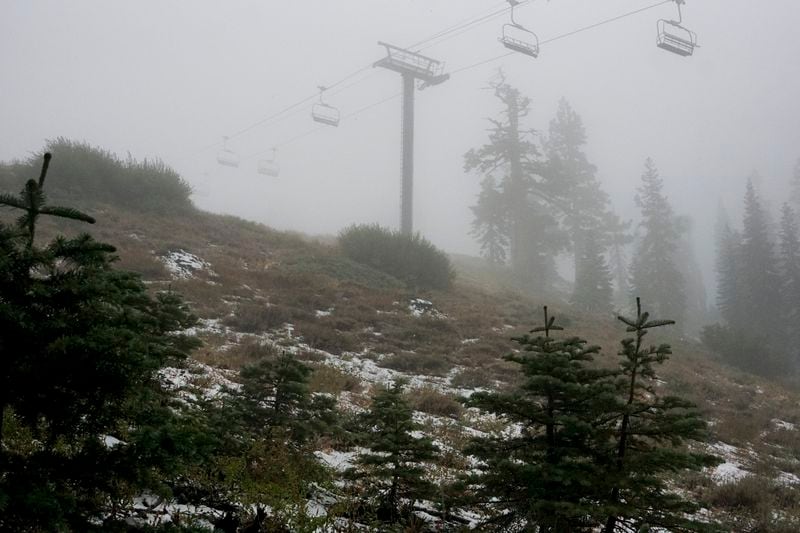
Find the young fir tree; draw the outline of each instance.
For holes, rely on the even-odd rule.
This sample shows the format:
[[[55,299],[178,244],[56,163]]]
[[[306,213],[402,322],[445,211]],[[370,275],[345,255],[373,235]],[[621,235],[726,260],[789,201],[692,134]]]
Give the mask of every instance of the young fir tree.
[[[508,255],[512,269],[520,278],[534,284],[540,290],[547,287],[556,277],[554,255],[565,247],[565,240],[559,229],[552,206],[544,199],[537,183],[540,154],[536,144],[531,140],[532,132],[524,130],[521,122],[529,112],[530,100],[504,81],[501,74],[500,80],[491,86],[496,96],[504,106],[504,118],[490,120],[492,125],[488,143],[465,154],[465,172],[475,171],[492,178],[499,174],[499,179],[484,179],[478,205],[474,209],[473,234],[478,237],[485,252],[491,252],[494,259],[500,258],[498,250],[508,248]]]
[[[611,311],[613,294],[611,282],[612,276],[603,253],[603,249],[597,232],[590,230],[584,230],[582,239],[583,245],[576,252],[576,261],[575,284],[571,302],[576,306],[587,311],[599,313],[606,313]]]
[[[675,260],[675,256],[680,235],[678,222],[666,197],[663,192],[663,183],[652,160],[648,158],[645,163],[645,171],[642,176],[642,184],[636,197],[636,203],[641,210],[642,218],[640,226],[643,230],[631,266],[631,279],[632,291],[651,303],[658,315],[673,316],[680,323],[683,317],[686,302],[685,283]]]
[[[0,205],[24,211],[13,226],[0,225],[0,471],[0,531],[84,531],[109,530],[116,519],[117,502],[146,490],[158,490],[158,476],[173,473],[185,443],[173,430],[175,418],[156,373],[162,366],[184,358],[197,341],[177,333],[193,323],[193,318],[173,293],[161,293],[152,298],[137,275],[112,268],[114,248],[85,234],[72,238],[58,237],[45,245],[37,245],[36,233],[39,216],[46,215],[92,223],[92,217],[70,208],[47,205],[43,188],[51,155],[46,153],[39,180],[29,179],[19,196],[0,194]],[[121,441],[110,447],[109,436]]]
[[[323,395],[312,396],[309,392],[308,383],[312,370],[288,353],[284,353],[275,358],[264,358],[254,364],[244,366],[240,372],[242,386],[239,402],[240,415],[244,423],[267,439],[282,438],[287,437],[294,442],[303,443],[310,437],[319,435],[335,426],[334,398]]]
[[[794,210],[787,204],[783,204],[780,228],[780,252],[779,257],[781,284],[784,306],[782,316],[783,335],[785,339],[784,348],[791,361],[792,365],[795,369],[800,361],[800,236]]]
[[[360,425],[362,429],[359,440],[362,445],[371,451],[358,456],[356,464],[347,474],[363,488],[365,499],[382,522],[394,524],[403,522],[411,518],[410,512],[416,501],[429,498],[436,493],[435,486],[424,477],[424,464],[432,460],[438,450],[429,438],[413,435],[422,428],[413,419],[413,411],[403,396],[403,381],[395,381],[392,386],[382,390],[376,395],[369,410],[360,417]]]
[[[663,364],[671,353],[669,344],[645,345],[644,338],[650,329],[675,324],[672,320],[651,320],[649,313],[641,311],[640,299],[636,298],[637,314],[635,318],[618,317],[634,335],[622,341],[619,381],[620,401],[617,418],[613,419],[614,436],[604,463],[603,485],[610,489],[600,504],[608,512],[603,533],[613,533],[621,528],[625,531],[647,531],[651,528],[664,528],[670,531],[700,531],[713,530],[713,526],[698,522],[686,517],[697,510],[699,506],[668,489],[666,475],[684,470],[698,470],[718,462],[712,455],[690,452],[681,446],[685,443],[705,441],[705,425],[694,405],[683,399],[672,396],[661,396],[657,389],[657,377],[654,365]]]
[[[494,414],[519,428],[519,432],[498,432],[492,436],[473,439],[465,451],[479,460],[478,473],[466,478],[468,499],[490,516],[482,528],[502,531],[577,532],[594,530],[604,518],[597,512],[597,501],[602,498],[603,470],[594,460],[597,442],[604,435],[603,420],[613,403],[614,385],[609,372],[593,368],[590,362],[600,349],[574,337],[557,340],[550,336],[552,330],[561,330],[544,307],[545,324],[514,340],[520,344],[520,352],[507,355],[505,359],[520,365],[525,379],[518,389],[501,393],[474,393],[467,404]]]

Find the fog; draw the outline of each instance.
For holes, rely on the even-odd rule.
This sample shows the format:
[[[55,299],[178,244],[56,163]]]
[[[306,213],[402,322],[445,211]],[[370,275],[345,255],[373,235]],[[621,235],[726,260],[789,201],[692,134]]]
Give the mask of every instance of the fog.
[[[378,40],[407,47],[453,25],[501,9],[504,3],[481,0],[208,1],[0,1],[0,161],[21,158],[41,148],[46,139],[65,136],[139,158],[159,157],[178,170],[193,186],[198,206],[260,221],[275,227],[329,235],[356,221],[398,225],[400,170],[400,98],[400,76],[385,69],[367,68],[333,88],[325,98],[345,116],[338,128],[321,126],[310,120],[311,99],[276,120],[263,120],[316,93],[317,85],[331,85],[386,55]],[[445,62],[451,80],[416,93],[415,229],[449,252],[478,254],[468,230],[480,177],[463,173],[463,153],[486,142],[487,119],[500,113],[500,104],[485,87],[500,67],[509,81],[534,101],[526,126],[545,132],[562,96],[581,114],[588,136],[587,152],[622,218],[636,219],[634,196],[647,155],[655,159],[676,212],[692,216],[696,248],[712,295],[713,223],[720,200],[737,221],[746,178],[758,170],[760,191],[774,205],[781,200],[800,150],[800,41],[796,29],[800,6],[795,0],[689,0],[684,7],[684,24],[698,33],[700,48],[687,59],[656,48],[656,19],[675,17],[675,4],[668,3],[543,45],[538,59],[517,54],[477,65],[507,52],[496,40],[506,15],[493,18],[424,49],[422,53]],[[517,8],[517,20],[546,40],[657,3],[653,0],[535,0]],[[220,167],[215,160],[223,135],[233,136],[227,146],[243,157],[239,168]],[[282,173],[277,179],[257,174],[257,162],[275,146]]]

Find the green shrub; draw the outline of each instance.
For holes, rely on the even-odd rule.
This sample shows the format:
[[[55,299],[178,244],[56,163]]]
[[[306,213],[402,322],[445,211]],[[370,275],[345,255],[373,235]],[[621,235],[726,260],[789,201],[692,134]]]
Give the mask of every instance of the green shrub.
[[[427,240],[418,234],[409,236],[374,225],[354,225],[342,231],[339,236],[339,244],[345,255],[355,261],[372,267],[382,272],[389,274],[413,287],[436,289],[449,289],[455,274],[449,259],[444,253]]]
[[[190,196],[192,191],[190,185],[161,160],[136,160],[129,156],[125,161],[110,152],[83,142],[77,142],[61,137],[48,141],[42,152],[34,154],[25,161],[6,166],[0,174],[0,183],[4,188],[19,189],[25,179],[38,175],[43,152],[52,152],[54,163],[48,173],[48,192],[52,199],[72,201],[82,206],[87,203],[107,203],[140,211],[166,213],[186,212],[194,209]]]
[[[441,355],[436,355],[423,353],[403,352],[385,358],[378,363],[379,366],[411,374],[438,375],[444,375],[451,369],[453,365]]]

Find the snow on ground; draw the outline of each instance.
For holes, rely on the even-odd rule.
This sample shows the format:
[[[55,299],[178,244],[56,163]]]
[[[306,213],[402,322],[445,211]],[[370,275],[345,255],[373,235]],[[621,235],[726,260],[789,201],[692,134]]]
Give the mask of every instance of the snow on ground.
[[[796,428],[795,424],[788,422],[776,418],[771,420],[771,422],[775,427],[777,429],[789,431],[794,431]]]
[[[447,316],[436,309],[431,301],[419,298],[415,298],[410,300],[408,307],[411,314],[415,317],[420,318],[423,316],[428,316],[433,318],[442,319],[448,318]]]
[[[314,454],[320,462],[338,472],[343,472],[352,467],[355,459],[360,453],[363,453],[364,449],[358,449],[348,452],[342,452],[334,450],[327,451],[315,451]]]
[[[200,391],[204,399],[213,399],[229,390],[238,390],[241,385],[231,380],[235,373],[207,365],[194,360],[188,360],[186,368],[168,367],[162,368],[158,374],[167,389],[178,391],[187,399],[196,400],[197,396],[190,389],[195,389]]]
[[[749,455],[748,452],[734,446],[720,442],[709,445],[709,451],[714,454],[720,457],[724,462],[711,469],[711,476],[712,480],[718,483],[723,483],[734,482],[750,474],[751,473],[744,469],[741,460],[742,455]]]
[[[195,255],[182,249],[169,252],[160,258],[170,272],[174,279],[189,279],[195,277],[195,274],[200,271],[205,271],[211,276],[216,276],[209,263]]]

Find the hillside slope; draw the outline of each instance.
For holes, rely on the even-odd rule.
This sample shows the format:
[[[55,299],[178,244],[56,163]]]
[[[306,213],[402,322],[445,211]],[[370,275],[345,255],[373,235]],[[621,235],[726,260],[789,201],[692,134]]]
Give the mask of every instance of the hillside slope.
[[[332,246],[235,218],[183,208],[172,214],[169,209],[146,210],[81,195],[85,207],[98,221],[91,234],[118,247],[119,267],[137,271],[155,288],[169,287],[183,294],[201,320],[195,332],[204,342],[188,369],[174,369],[164,375],[177,389],[191,382],[210,389],[235,378],[232,371],[255,359],[264,347],[291,352],[317,369],[312,380],[313,390],[337,395],[341,409],[357,411],[368,403],[372,387],[402,377],[410,382],[409,396],[420,422],[450,458],[431,475],[446,479],[469,464],[458,452],[468,435],[495,429],[497,423],[461,406],[457,399],[477,390],[514,385],[519,370],[501,358],[513,348],[510,337],[524,333],[540,320],[540,307],[546,303],[569,331],[604,347],[601,362],[612,363],[624,331],[612,316],[582,315],[551,296],[546,302],[518,288],[506,274],[482,266],[480,260],[455,259],[459,275],[450,291],[414,291],[390,276],[351,261]],[[723,464],[702,474],[679,479],[677,489],[688,491],[709,502],[711,513],[729,522],[733,531],[796,531],[800,528],[800,437],[800,393],[732,369],[720,363],[693,341],[662,337],[673,344],[674,355],[663,368],[661,388],[696,401],[710,422],[713,439],[710,449],[723,458]],[[343,468],[354,452],[321,445],[317,456],[334,468]],[[58,232],[75,233],[79,227],[43,222],[40,239]]]

